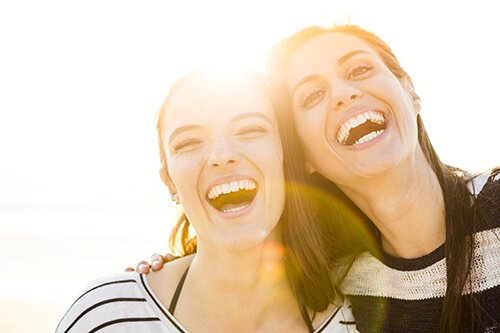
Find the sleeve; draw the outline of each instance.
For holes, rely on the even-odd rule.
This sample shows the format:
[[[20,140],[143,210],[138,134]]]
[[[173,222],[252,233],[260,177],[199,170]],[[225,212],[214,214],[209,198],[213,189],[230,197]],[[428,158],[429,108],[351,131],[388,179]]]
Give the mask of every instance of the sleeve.
[[[482,189],[478,195],[476,202],[478,210],[479,211],[481,220],[483,220],[485,224],[482,228],[500,228],[500,168],[494,168],[488,176],[487,180]]]
[[[111,329],[110,331],[128,332],[127,327],[131,329],[131,322],[137,329],[137,323],[152,322],[160,320],[152,311],[137,284],[136,273],[127,273],[123,274],[102,278],[91,283],[85,288],[75,300],[61,320],[56,330],[56,333],[68,332],[68,333],[85,332],[97,332],[104,328]]]

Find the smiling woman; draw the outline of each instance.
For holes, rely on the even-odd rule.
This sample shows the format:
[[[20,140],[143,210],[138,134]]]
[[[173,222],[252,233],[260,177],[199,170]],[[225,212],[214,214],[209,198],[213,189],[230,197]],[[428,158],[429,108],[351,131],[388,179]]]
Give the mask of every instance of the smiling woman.
[[[284,204],[283,155],[273,109],[266,96],[264,82],[260,86],[255,85],[255,79],[243,80],[237,89],[223,83],[210,86],[206,79],[195,77],[177,88],[160,113],[158,127],[161,149],[164,153],[161,177],[173,195],[177,195],[185,210],[187,219],[192,222],[198,236],[204,239],[210,239],[212,246],[226,251],[241,248],[253,247],[272,231],[283,210]],[[262,215],[265,210],[269,216],[265,219],[257,218]],[[197,92],[197,98],[191,98],[193,90]],[[239,110],[233,116],[231,110]],[[169,138],[167,142],[162,141],[163,137]],[[197,221],[204,221],[200,224],[196,225]]]
[[[348,301],[337,296],[322,249],[318,226],[310,223],[305,212],[312,211],[312,207],[298,201],[284,180],[292,173],[289,160],[284,158],[279,129],[263,75],[252,70],[235,82],[222,82],[196,69],[175,84],[159,111],[157,127],[162,167],[159,174],[175,200],[184,210],[173,233],[173,242],[179,229],[185,257],[165,265],[164,269],[148,276],[131,273],[100,279],[90,284],[72,305],[58,327],[57,332],[97,332],[104,329],[108,331],[201,332],[346,332],[355,325]],[[192,224],[197,236],[190,239],[186,232]],[[293,243],[286,243],[287,238],[295,239]]]
[[[404,71],[388,45],[373,33],[353,25],[339,25],[331,28],[309,27],[280,42],[271,52],[267,66],[271,83],[280,95],[279,119],[288,129],[285,142],[296,147],[321,187],[333,198],[331,206],[341,203],[365,216],[361,225],[339,219],[331,213],[327,204],[319,220],[330,220],[329,237],[346,246],[332,245],[329,252],[333,261],[338,259],[340,254],[350,253],[355,259],[341,286],[352,303],[359,330],[363,332],[398,331],[498,331],[500,323],[499,311],[500,273],[500,172],[497,168],[481,175],[472,175],[441,162],[432,145],[422,121],[420,99],[408,74]],[[367,243],[337,237],[343,228],[351,231],[353,240],[362,232],[368,231]]]

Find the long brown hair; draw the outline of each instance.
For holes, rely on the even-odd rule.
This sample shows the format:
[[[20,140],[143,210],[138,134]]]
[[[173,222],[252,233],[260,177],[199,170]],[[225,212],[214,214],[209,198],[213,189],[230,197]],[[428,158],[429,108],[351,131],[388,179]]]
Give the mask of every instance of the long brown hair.
[[[472,260],[474,253],[474,234],[478,229],[475,209],[471,204],[473,197],[467,186],[468,181],[461,170],[443,164],[434,149],[424,126],[421,116],[417,116],[419,143],[440,184],[444,198],[446,231],[445,253],[447,268],[447,287],[441,319],[441,331],[446,332],[455,332],[460,328],[463,320],[470,320],[476,322],[479,312],[474,295],[462,295],[467,283],[471,282]],[[293,115],[291,109],[289,89],[286,80],[286,73],[289,60],[293,53],[305,43],[315,37],[326,33],[341,32],[355,36],[367,42],[380,56],[386,65],[397,78],[401,79],[407,75],[389,46],[384,41],[374,34],[357,26],[346,24],[326,28],[314,26],[306,28],[278,43],[270,52],[266,66],[269,81],[281,97],[280,105],[277,109],[279,114],[279,119],[293,128]],[[354,256],[362,251],[372,250],[378,246],[372,240],[379,238],[379,232],[374,225],[355,205],[339,188],[325,178],[320,176],[324,189],[328,190],[341,201],[356,211],[371,237],[352,228],[347,227],[338,222],[333,227],[323,227],[331,233],[324,235],[336,244],[330,248],[331,260],[335,259],[339,255],[350,251]],[[296,133],[289,133],[288,141],[297,146],[298,154],[302,154]],[[466,303],[471,304],[472,309],[466,309],[472,317],[467,319],[463,318],[463,311]],[[342,232],[338,233],[338,228],[343,228]]]
[[[284,260],[288,279],[295,296],[311,310],[320,312],[325,310],[335,299],[337,292],[333,285],[329,271],[329,265],[324,250],[322,234],[319,225],[310,222],[315,214],[314,207],[307,197],[302,196],[304,192],[301,187],[305,182],[300,179],[301,173],[295,168],[297,164],[293,157],[295,153],[284,146],[284,165],[286,197],[284,211],[279,221],[283,231],[283,242],[286,252]],[[194,69],[172,86],[164,102],[158,111],[156,128],[158,133],[161,166],[160,173],[162,178],[168,187],[172,182],[168,173],[167,162],[162,130],[165,116],[172,98],[178,88],[194,77],[204,76],[208,85],[212,78],[201,71]],[[180,216],[170,235],[169,243],[171,250],[183,256],[196,253],[197,249],[195,236],[190,235],[189,230],[190,223],[185,213],[182,210]],[[254,84],[261,87],[270,100],[274,104],[269,92],[269,88],[262,73],[255,71],[249,71],[244,77]],[[280,135],[282,135],[282,127],[278,124]]]

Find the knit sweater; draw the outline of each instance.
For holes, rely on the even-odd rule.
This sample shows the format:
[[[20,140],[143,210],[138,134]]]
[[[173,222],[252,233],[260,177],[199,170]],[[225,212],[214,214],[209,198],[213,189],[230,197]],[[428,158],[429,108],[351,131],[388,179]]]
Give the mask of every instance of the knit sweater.
[[[351,301],[359,332],[438,332],[444,298],[447,286],[444,244],[430,253],[417,259],[403,259],[384,254],[364,253],[357,258],[342,284],[341,288],[343,292]],[[475,204],[481,212],[478,231],[475,238],[475,252],[473,262],[473,280],[465,287],[464,294],[474,293],[485,313],[481,316],[481,328],[475,327],[474,331],[489,332],[500,332],[500,168],[487,174],[475,178],[471,189],[477,194]],[[472,332],[472,327],[462,327],[464,332]]]

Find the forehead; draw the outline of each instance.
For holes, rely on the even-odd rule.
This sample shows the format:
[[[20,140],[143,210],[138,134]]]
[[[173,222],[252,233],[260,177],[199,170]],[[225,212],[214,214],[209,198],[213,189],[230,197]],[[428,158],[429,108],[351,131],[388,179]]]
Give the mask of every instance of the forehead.
[[[252,112],[261,112],[273,120],[274,114],[271,104],[266,95],[264,86],[255,81],[247,81],[235,82],[230,84],[204,78],[195,77],[190,79],[174,91],[169,104],[165,112],[164,122],[163,126],[172,127],[177,127],[182,125],[191,124],[204,125],[208,123],[219,122],[226,122],[241,114]]]
[[[322,34],[315,37],[305,43],[295,51],[291,57],[287,67],[289,80],[298,81],[303,77],[315,73],[319,73],[332,66],[336,66],[341,58],[351,52],[356,50],[363,51],[370,56],[380,59],[379,55],[375,51],[370,45],[362,39],[346,33],[336,32]]]

